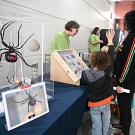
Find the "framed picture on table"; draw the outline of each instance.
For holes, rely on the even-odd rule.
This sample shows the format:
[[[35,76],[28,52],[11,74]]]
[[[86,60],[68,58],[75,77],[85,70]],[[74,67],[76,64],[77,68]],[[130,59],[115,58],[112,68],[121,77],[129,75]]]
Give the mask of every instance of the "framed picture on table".
[[[18,127],[31,121],[49,112],[48,102],[46,92],[45,84],[43,83],[36,83],[38,84],[33,84],[33,85],[22,88],[15,89],[7,91],[2,93],[2,96],[5,113],[6,121],[7,125],[7,129],[8,131]]]

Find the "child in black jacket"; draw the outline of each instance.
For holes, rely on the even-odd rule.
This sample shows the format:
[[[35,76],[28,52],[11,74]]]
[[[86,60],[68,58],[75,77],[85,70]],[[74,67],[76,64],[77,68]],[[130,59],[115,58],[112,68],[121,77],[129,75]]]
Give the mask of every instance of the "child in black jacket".
[[[89,96],[88,107],[90,107],[90,111],[92,120],[92,135],[107,135],[108,129],[109,129],[111,113],[110,112],[110,103],[113,98],[113,88],[112,81],[110,77],[110,73],[112,69],[111,60],[112,57],[113,60],[113,50],[114,50],[112,41],[114,34],[114,32],[112,31],[108,31],[107,36],[109,43],[107,47],[106,45],[103,49],[102,47],[102,51],[95,52],[92,54],[90,64],[91,62],[91,68],[82,71],[82,74],[81,83],[86,84],[88,84],[89,88]],[[110,52],[110,56],[109,54]]]

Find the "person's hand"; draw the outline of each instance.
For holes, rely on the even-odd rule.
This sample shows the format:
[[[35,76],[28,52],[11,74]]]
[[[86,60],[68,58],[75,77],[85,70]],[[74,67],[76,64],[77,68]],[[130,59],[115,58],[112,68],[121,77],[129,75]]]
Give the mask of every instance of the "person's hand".
[[[123,93],[123,89],[125,88],[118,86],[117,87],[116,89],[117,93]]]
[[[118,45],[115,49],[115,53],[122,51],[123,45],[124,44],[118,44]]]
[[[113,40],[115,33],[116,32],[112,29],[111,29],[106,32],[106,36],[108,40],[108,44],[113,44]]]
[[[101,51],[108,52],[109,48],[108,46],[103,46],[101,49]]]
[[[102,39],[101,41],[100,39],[100,43],[103,43]]]
[[[118,46],[121,50],[123,48],[123,44],[118,44]]]

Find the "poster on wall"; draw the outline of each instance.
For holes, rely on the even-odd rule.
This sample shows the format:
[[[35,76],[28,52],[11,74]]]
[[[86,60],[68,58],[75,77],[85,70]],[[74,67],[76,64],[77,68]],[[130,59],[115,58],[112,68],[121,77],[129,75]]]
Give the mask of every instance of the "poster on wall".
[[[7,91],[2,93],[3,102],[4,106],[5,114],[7,125],[7,129],[8,131],[18,127],[39,117],[49,112],[49,108],[48,105],[46,92],[45,85],[44,83],[36,83],[38,84],[34,84],[29,87],[22,89],[15,89]]]

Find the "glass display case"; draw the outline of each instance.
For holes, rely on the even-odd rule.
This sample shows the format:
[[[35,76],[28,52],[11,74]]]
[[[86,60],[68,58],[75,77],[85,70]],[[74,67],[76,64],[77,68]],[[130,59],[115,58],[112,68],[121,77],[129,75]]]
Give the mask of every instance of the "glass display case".
[[[13,8],[12,6],[8,6],[8,4],[2,4],[5,2],[0,2],[0,30],[1,34],[0,39],[0,103],[2,100],[1,93],[8,90],[17,88],[22,85],[36,84],[37,83],[45,81],[46,86],[47,94],[48,99],[54,99],[54,84],[53,80],[49,81],[45,79],[46,80],[42,79],[47,75],[43,70],[47,67],[42,66],[44,65],[43,48],[45,48],[44,39],[45,33],[45,23],[42,19],[34,17],[30,12],[28,12],[18,9]]]
[[[44,56],[44,60],[45,60],[43,64],[43,68],[44,66],[43,71],[44,75],[43,78],[44,82],[46,82],[47,95],[49,100],[53,100],[54,98],[54,77],[53,73],[51,77],[50,65],[51,61],[50,63],[50,54],[45,54]],[[52,68],[53,68],[56,66],[52,64]]]
[[[1,26],[0,37],[1,42],[0,43],[0,89],[2,89],[6,87],[12,88],[16,87],[20,84],[24,85],[37,83],[39,82],[43,82],[43,38],[42,40],[43,35],[44,25],[43,23],[35,22],[31,19],[12,18],[4,17],[0,17]]]

